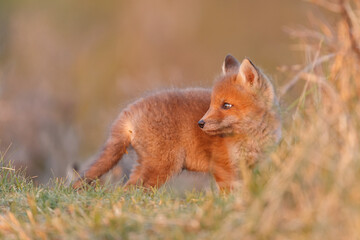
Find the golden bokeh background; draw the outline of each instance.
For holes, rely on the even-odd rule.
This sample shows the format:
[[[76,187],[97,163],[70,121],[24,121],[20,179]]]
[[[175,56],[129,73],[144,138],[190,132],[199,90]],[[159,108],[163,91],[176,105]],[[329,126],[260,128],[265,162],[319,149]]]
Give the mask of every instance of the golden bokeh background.
[[[281,85],[284,80],[278,69],[282,66],[303,62],[304,56],[296,50],[296,46],[284,29],[308,24],[308,17],[321,14],[320,10],[304,1],[292,0],[200,1],[167,1],[163,0],[149,1],[82,1],[58,0],[50,1],[41,0],[37,1],[0,1],[0,151],[6,154],[6,159],[14,161],[17,166],[25,166],[30,176],[37,176],[38,182],[46,182],[51,177],[65,176],[69,167],[76,162],[83,162],[99,150],[106,137],[109,126],[123,106],[147,92],[165,88],[202,86],[211,87],[213,80],[220,72],[222,61],[229,52],[240,60],[246,56],[250,58],[267,73],[271,76],[276,85]]]

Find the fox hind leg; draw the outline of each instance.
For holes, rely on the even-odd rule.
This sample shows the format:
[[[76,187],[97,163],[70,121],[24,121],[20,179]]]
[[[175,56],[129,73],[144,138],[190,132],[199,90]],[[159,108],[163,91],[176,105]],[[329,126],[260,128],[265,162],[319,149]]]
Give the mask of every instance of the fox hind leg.
[[[142,166],[140,165],[136,165],[138,166],[135,166],[130,175],[129,179],[124,186],[126,188],[127,188],[133,185],[140,185],[141,183],[141,176]]]
[[[137,165],[131,175],[129,180],[125,185],[126,188],[132,185],[141,185],[147,188],[155,187],[159,188],[170,178],[175,175],[181,172],[182,168],[182,164],[178,163],[177,159],[164,157],[156,159],[150,158],[142,159],[139,165]]]

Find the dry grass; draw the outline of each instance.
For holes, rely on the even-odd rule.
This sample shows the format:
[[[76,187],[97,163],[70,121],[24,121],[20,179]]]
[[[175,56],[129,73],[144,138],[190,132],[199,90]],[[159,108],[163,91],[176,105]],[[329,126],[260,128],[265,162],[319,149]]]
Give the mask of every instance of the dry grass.
[[[75,193],[60,182],[48,186],[36,187],[9,168],[1,168],[2,183],[0,191],[1,197],[0,236],[12,239],[86,239],[90,238],[113,239],[126,238],[137,239],[155,238],[176,239],[330,239],[357,239],[360,234],[360,157],[359,153],[360,121],[360,57],[358,52],[360,39],[360,3],[356,1],[340,1],[326,6],[337,15],[337,22],[331,26],[325,24],[321,21],[314,21],[317,30],[295,30],[290,32],[292,36],[300,39],[302,49],[308,60],[300,72],[290,73],[289,83],[279,90],[283,98],[292,93],[292,88],[297,85],[303,86],[296,101],[288,107],[284,114],[284,131],[282,143],[271,155],[272,161],[262,163],[254,173],[250,182],[243,192],[236,192],[226,196],[221,196],[214,194],[190,193],[183,197],[174,196],[170,192],[158,191],[148,194],[143,193],[141,189],[124,192],[121,187],[111,191],[106,187],[99,187],[94,190]],[[324,5],[324,1],[314,0],[315,4]]]
[[[282,89],[282,94],[286,95],[294,84],[304,84],[303,89],[295,104],[290,107],[290,111],[285,113],[292,117],[286,124],[283,141],[278,149],[272,156],[273,162],[271,175],[261,191],[250,198],[244,219],[246,223],[238,228],[238,232],[232,232],[254,238],[301,239],[356,239],[360,232],[360,213],[358,205],[360,198],[360,193],[358,186],[360,179],[359,135],[360,109],[359,99],[360,91],[360,59],[358,43],[360,39],[360,2],[348,2],[340,1],[340,5],[334,4],[339,11],[340,17],[334,28],[317,21],[318,29],[316,36],[321,36],[321,40],[313,37],[314,31],[292,31],[294,37],[301,37],[302,46],[309,60],[306,66],[286,85]],[[261,184],[264,179],[255,179],[253,184]]]

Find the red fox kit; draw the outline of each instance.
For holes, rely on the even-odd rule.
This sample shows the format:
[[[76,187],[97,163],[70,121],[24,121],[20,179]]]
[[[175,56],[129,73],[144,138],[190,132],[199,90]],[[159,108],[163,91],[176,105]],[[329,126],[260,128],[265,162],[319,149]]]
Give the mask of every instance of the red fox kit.
[[[82,186],[84,181],[88,183],[98,178],[111,169],[122,157],[130,145],[135,149],[138,157],[138,164],[134,167],[126,186],[139,184],[145,187],[161,187],[168,179],[186,169],[190,171],[211,172],[220,189],[231,189],[237,177],[240,162],[244,162],[247,166],[251,167],[261,158],[264,147],[279,141],[281,125],[278,113],[278,104],[272,83],[250,60],[244,59],[241,64],[232,56],[227,55],[223,65],[223,73],[216,82],[212,90],[196,88],[192,89],[163,91],[139,100],[130,105],[121,112],[112,127],[109,137],[97,159],[83,175],[84,176],[72,185],[76,189]]]

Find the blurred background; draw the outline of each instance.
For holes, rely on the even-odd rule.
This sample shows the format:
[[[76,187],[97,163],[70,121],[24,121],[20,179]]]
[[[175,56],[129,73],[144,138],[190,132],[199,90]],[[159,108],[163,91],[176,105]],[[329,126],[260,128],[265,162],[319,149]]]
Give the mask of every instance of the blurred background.
[[[106,138],[110,124],[124,106],[147,92],[165,88],[198,86],[211,87],[214,79],[220,73],[222,62],[226,54],[230,53],[240,59],[248,56],[271,77],[278,87],[285,81],[280,70],[283,65],[291,66],[305,59],[304,53],[298,51],[284,28],[305,26],[312,15],[322,14],[320,9],[304,1],[297,0],[195,1],[167,1],[163,0],[149,1],[72,1],[68,0],[10,1],[0,1],[0,151],[18,167],[26,167],[29,176],[34,176],[36,181],[44,183],[52,177],[63,177],[74,163],[82,163],[98,151]]]

